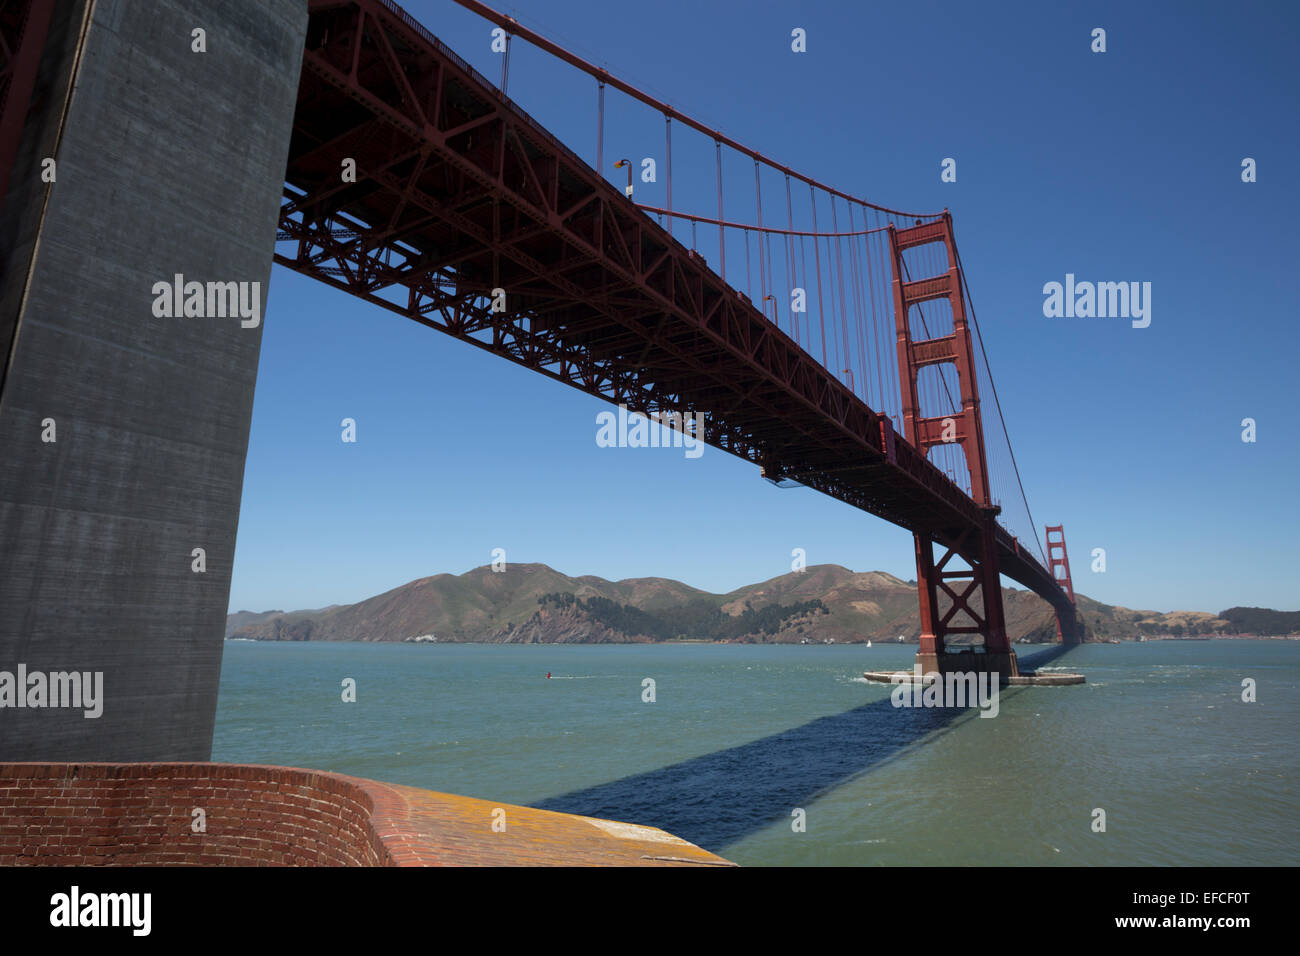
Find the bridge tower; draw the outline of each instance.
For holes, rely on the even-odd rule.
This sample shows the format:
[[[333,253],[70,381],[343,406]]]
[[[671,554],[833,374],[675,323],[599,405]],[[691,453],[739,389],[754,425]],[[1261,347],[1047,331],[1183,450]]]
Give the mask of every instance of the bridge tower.
[[[1007,639],[996,551],[996,518],[1001,510],[991,500],[972,339],[965,315],[962,278],[958,264],[950,213],[946,209],[940,219],[904,229],[889,225],[899,377],[902,399],[904,437],[924,455],[939,444],[954,444],[962,448],[970,477],[971,494],[984,517],[979,531],[936,528],[914,533],[922,631],[917,661],[923,672],[972,669],[970,657],[949,653],[945,640],[948,635],[975,634],[983,638],[985,654],[978,663],[1007,677],[1019,674],[1015,655]],[[959,383],[961,410],[953,415],[926,417],[920,406],[917,383],[922,368],[953,364]],[[946,301],[951,310],[952,332],[917,339],[911,321],[914,310],[927,301]],[[942,242],[948,269],[939,275],[912,277],[903,258],[908,249]],[[969,567],[948,569],[954,557]],[[935,544],[946,550],[936,561]],[[964,587],[949,582],[966,582]]]
[[[1068,596],[1070,606],[1069,610],[1057,609],[1057,643],[1078,643],[1082,636],[1078,621],[1075,596],[1073,589],[1067,550],[1062,525],[1045,527],[1049,571],[1054,579],[1060,584]]]
[[[0,533],[0,761],[207,761],[210,757],[240,501],[264,315],[308,18],[305,0],[19,0],[0,8]],[[254,324],[215,304],[215,289],[243,289],[257,306]],[[185,293],[185,310],[159,307],[160,287]]]

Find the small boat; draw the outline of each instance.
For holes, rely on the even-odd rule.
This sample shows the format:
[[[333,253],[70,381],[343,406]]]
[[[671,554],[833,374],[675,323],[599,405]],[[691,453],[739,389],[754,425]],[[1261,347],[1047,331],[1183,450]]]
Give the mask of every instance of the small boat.
[[[869,649],[872,645],[872,643],[869,639],[866,643],[866,645]]]

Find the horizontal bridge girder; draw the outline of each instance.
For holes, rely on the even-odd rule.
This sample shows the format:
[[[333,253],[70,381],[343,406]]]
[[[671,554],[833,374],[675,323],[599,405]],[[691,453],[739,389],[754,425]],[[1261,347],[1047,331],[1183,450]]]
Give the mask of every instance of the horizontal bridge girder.
[[[945,231],[941,219],[931,222],[907,228],[903,228],[896,231],[897,239],[897,245],[900,251],[913,247],[943,240],[945,236]]]
[[[933,277],[903,283],[902,288],[904,304],[908,306],[933,299],[950,296],[954,290],[954,285],[951,273]]]
[[[936,364],[956,362],[958,357],[955,333],[945,336],[924,340],[913,340],[910,345],[910,352],[913,367],[922,367]]]
[[[935,445],[952,444],[960,448],[965,441],[975,433],[972,413],[968,410],[941,417],[918,418],[916,422],[919,444],[926,450]]]

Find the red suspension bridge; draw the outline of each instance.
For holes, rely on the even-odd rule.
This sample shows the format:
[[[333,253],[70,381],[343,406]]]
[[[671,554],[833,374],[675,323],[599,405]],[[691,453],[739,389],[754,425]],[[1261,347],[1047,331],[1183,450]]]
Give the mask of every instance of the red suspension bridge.
[[[922,626],[920,662],[944,667],[949,637],[983,645],[989,667],[1016,672],[1003,617],[999,573],[1023,584],[1053,605],[1063,641],[1082,639],[1061,534],[1048,560],[1029,512],[948,213],[905,213],[858,199],[795,171],[706,126],[475,0],[456,0],[501,31],[502,80],[491,83],[390,0],[312,0],[275,259],[285,266],[596,396],[647,414],[703,416],[703,440],[760,466],[768,479],[811,487],[914,532]],[[521,40],[594,79],[594,167],[508,98],[510,44]],[[663,204],[638,203],[639,164],[622,157],[606,168],[605,131],[607,89],[663,115]],[[678,149],[713,148],[717,210],[673,208],[674,127]],[[340,175],[349,160],[356,176]]]

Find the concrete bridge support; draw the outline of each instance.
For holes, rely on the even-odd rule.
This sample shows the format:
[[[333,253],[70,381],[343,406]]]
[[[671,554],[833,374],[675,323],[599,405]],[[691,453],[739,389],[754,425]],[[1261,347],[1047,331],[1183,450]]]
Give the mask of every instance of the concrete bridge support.
[[[0,680],[0,760],[123,761],[208,760],[210,752],[244,465],[277,221],[307,20],[306,0],[53,0],[54,9],[0,217]]]

